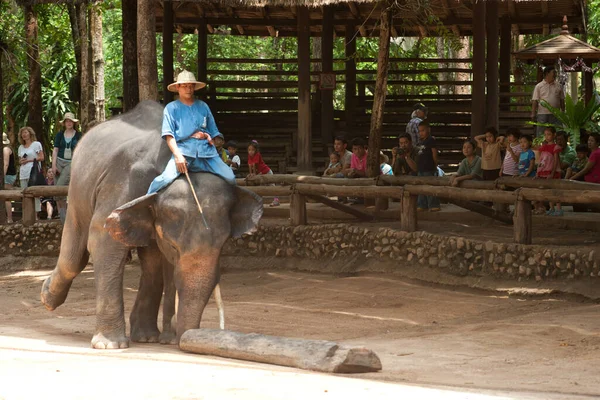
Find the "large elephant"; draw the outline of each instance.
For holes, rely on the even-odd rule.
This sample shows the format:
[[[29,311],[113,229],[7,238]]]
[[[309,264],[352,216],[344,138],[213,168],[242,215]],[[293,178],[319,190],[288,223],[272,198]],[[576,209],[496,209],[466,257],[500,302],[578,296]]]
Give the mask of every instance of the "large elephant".
[[[86,134],[78,146],[73,162],[69,193],[69,206],[57,265],[42,287],[41,301],[51,311],[65,301],[73,279],[86,267],[90,253],[93,257],[96,292],[96,329],[91,343],[94,348],[128,348],[124,315],[123,288],[124,264],[130,248],[137,247],[142,270],[139,289],[130,319],[132,341],[147,342],[175,342],[188,329],[198,328],[204,308],[219,279],[218,261],[223,243],[231,236],[238,236],[254,230],[263,212],[262,200],[252,192],[229,184],[217,176],[207,173],[192,173],[190,177],[201,204],[209,229],[204,226],[188,182],[182,176],[158,194],[146,195],[150,182],[161,173],[172,154],[160,136],[162,107],[155,102],[143,102],[130,112],[99,125]],[[159,332],[156,322],[164,286],[166,299],[163,305],[163,331]],[[175,287],[179,297],[176,331],[171,325],[171,318],[175,312]]]

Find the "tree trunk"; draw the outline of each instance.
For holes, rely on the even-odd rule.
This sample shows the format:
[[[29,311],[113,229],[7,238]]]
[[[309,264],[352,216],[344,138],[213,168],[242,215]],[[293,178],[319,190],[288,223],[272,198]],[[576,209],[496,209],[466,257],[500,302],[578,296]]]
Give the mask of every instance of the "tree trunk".
[[[461,47],[458,53],[457,58],[464,59],[469,58],[470,46],[469,37],[461,37]],[[454,94],[470,94],[469,86],[463,86],[459,85],[455,87]],[[468,73],[460,72],[456,74],[456,81],[466,81],[470,80],[470,74]],[[469,65],[466,63],[457,63],[456,66],[458,68],[469,68]]]
[[[2,78],[3,76],[2,60],[5,49],[5,44],[0,41],[0,132],[4,132],[4,101],[3,103],[4,95],[4,87]],[[0,168],[0,190],[4,190],[4,168]],[[5,223],[5,216],[4,212],[0,212],[0,222]],[[4,166],[3,150],[0,154],[0,165]]]
[[[122,26],[123,48],[123,112],[133,109],[139,101],[138,69],[137,62],[137,0],[122,0]]]
[[[102,10],[100,6],[101,0],[95,0],[91,8],[91,22],[90,27],[93,61],[94,68],[95,98],[94,97],[95,109],[94,118],[97,123],[105,121],[105,98],[104,75],[104,64],[102,42],[103,35],[102,22]]]
[[[88,36],[87,9],[87,5],[84,3],[75,4],[78,24],[80,43],[80,90],[80,118],[79,116],[81,130],[85,128],[92,117],[89,113],[89,103],[91,98],[90,94],[91,78],[89,73],[91,61],[89,55],[88,49],[89,45]]]
[[[158,71],[155,34],[156,34],[154,2],[143,0],[138,0],[137,24],[138,66],[139,92],[139,101],[150,100],[158,100]]]
[[[42,143],[45,153],[48,148],[45,133],[43,130],[43,120],[42,101],[41,90],[42,86],[41,81],[41,71],[38,40],[38,26],[37,15],[33,6],[27,6],[24,8],[27,49],[27,57],[29,76],[28,120],[28,126],[32,127],[36,134],[38,139]]]
[[[70,88],[70,94],[71,100],[80,103],[81,101],[81,52],[81,41],[78,18],[76,8],[74,4],[67,4],[68,8],[74,52],[76,63],[77,72],[72,81]]]
[[[391,31],[392,12],[391,7],[388,3],[386,8],[381,15],[381,21],[379,43],[379,48],[376,83],[372,113],[369,140],[367,164],[367,176],[374,177],[380,175],[380,169],[379,154],[381,146],[381,140],[383,124],[384,111],[387,89],[387,80]]]

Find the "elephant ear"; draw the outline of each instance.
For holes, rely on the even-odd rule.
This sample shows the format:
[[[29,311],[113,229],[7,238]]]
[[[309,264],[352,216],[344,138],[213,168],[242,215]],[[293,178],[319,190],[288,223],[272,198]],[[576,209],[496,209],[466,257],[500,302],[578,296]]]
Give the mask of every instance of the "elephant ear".
[[[128,246],[135,247],[145,246],[149,245],[154,235],[154,217],[152,209],[157,195],[155,192],[138,198],[129,202],[114,210],[107,219],[104,226],[112,238]]]
[[[236,199],[233,207],[230,212],[231,230],[231,237],[239,237],[244,234],[254,232],[263,213],[263,201],[261,197],[250,191],[238,186],[234,186],[234,192]]]

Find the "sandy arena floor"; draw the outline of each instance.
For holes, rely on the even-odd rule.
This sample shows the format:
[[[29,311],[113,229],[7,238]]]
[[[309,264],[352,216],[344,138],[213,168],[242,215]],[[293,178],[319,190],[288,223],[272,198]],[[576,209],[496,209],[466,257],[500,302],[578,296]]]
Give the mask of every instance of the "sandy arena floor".
[[[176,347],[133,343],[129,349],[104,351],[88,348],[94,326],[95,302],[93,272],[89,266],[75,281],[66,303],[54,312],[47,312],[38,300],[41,283],[50,270],[6,272],[0,275],[0,399],[94,399],[98,398],[159,399],[340,399],[344,398],[397,399],[563,399],[594,398],[600,391],[600,305],[585,301],[575,302],[570,298],[512,298],[498,292],[449,289],[385,275],[338,277],[327,275],[267,271],[229,272],[222,277],[227,327],[232,330],[313,339],[325,339],[366,346],[379,353],[384,371],[347,377],[321,374],[287,368],[182,353]],[[127,266],[125,280],[126,312],[128,316],[135,297],[139,274],[138,266]],[[212,302],[205,311],[203,326],[217,328],[217,312]]]

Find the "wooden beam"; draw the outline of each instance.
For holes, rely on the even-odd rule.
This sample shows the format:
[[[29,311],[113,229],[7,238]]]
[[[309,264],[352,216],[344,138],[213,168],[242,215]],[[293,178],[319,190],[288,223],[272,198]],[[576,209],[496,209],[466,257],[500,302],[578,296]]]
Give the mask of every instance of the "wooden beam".
[[[165,105],[174,100],[174,94],[168,90],[168,85],[174,81],[174,66],[173,31],[174,27],[173,23],[174,19],[173,4],[171,0],[166,0],[163,2],[164,8],[163,12],[164,17],[163,28],[163,49],[162,53],[163,69],[163,100]]]
[[[321,195],[306,195],[306,197],[326,205],[330,207],[349,214],[354,216],[364,221],[372,221],[375,217],[372,215],[361,211],[351,206],[345,205]]]
[[[203,22],[200,23],[204,23],[202,24],[206,25],[206,29],[212,34],[214,33],[214,29],[212,25],[206,23],[205,14],[205,12],[203,8],[199,3],[195,3],[196,8],[200,17],[200,18]]]
[[[513,240],[515,243],[528,245],[532,243],[532,205],[531,201],[519,199],[515,204],[514,217]]]
[[[398,31],[396,29],[393,25],[393,24],[392,22],[391,31],[392,37],[397,38],[395,37],[399,37]]]
[[[420,33],[420,37],[422,37],[423,38],[428,36],[427,30],[423,25],[419,25],[418,28],[418,29]]]
[[[412,232],[416,231],[418,226],[417,215],[417,200],[418,196],[406,192],[401,195],[401,211],[400,230],[408,232]]]
[[[270,25],[267,25],[267,29],[271,37],[277,37],[277,31],[275,30],[274,26]],[[265,7],[261,8],[261,13],[264,19],[269,20],[268,9],[267,11],[267,6],[263,6]]]
[[[334,8],[330,4],[329,6],[323,6],[323,20],[321,44],[322,58],[322,73],[333,73],[333,55],[334,47],[333,28]],[[323,141],[325,147],[333,143],[335,123],[334,122],[334,90],[321,90],[321,134]]]
[[[511,27],[510,20],[505,17],[501,19],[500,28],[500,53],[499,78],[500,82],[510,82],[511,70],[511,50],[512,46]],[[501,93],[503,92],[510,93],[510,84],[504,85],[502,83],[499,89]],[[500,107],[501,111],[510,111],[510,105],[502,105]]]
[[[487,89],[486,98],[486,126],[494,126],[497,130],[499,127],[499,67],[498,63],[499,55],[499,34],[498,1],[487,1],[485,14],[486,22],[487,45],[486,60],[486,85]]]
[[[544,0],[543,0],[540,2],[541,8],[541,13],[544,18],[548,16],[548,1]],[[550,31],[549,26],[549,24],[543,24],[543,35],[548,35]]]
[[[348,5],[352,15],[358,20],[362,20],[361,16],[360,11],[357,6],[354,2],[349,2]],[[359,23],[359,32],[362,37],[366,37],[367,33],[363,23]]]
[[[346,59],[345,66],[346,73],[345,96],[345,115],[346,129],[347,131],[354,126],[355,109],[356,105],[355,101],[356,95],[356,49],[355,24],[347,24],[345,28],[345,55]]]
[[[467,210],[478,213],[487,217],[497,220],[501,222],[509,225],[513,225],[513,219],[507,214],[486,206],[482,204],[467,200],[451,199],[449,202]]]
[[[507,6],[510,18],[513,23],[511,29],[514,34],[519,35],[520,33],[520,29],[518,23],[514,22],[518,19],[518,14],[516,9],[515,0],[507,0]]]
[[[486,31],[485,27],[486,5],[486,1],[479,1],[475,3],[473,10],[473,74],[472,97],[471,130],[471,138],[483,133],[485,121],[485,113],[486,109],[485,104],[485,91],[486,87],[485,66],[486,61],[485,54],[485,35]]]
[[[311,105],[310,58],[310,36],[309,13],[308,7],[304,6],[298,8],[297,28],[298,30],[298,121],[297,144],[297,162],[299,170],[309,175],[312,168],[312,156]]]
[[[232,17],[238,22],[242,21],[242,19],[236,17],[235,12],[231,6],[227,6],[226,9],[227,15],[230,17]],[[235,24],[236,29],[237,29],[240,34],[240,35],[244,35],[244,30],[242,26],[238,24]]]
[[[198,28],[197,58],[197,62],[198,78],[201,82],[206,82],[208,77],[207,70],[207,57],[208,51],[207,47],[208,45],[207,28],[206,19],[201,19]]]
[[[438,186],[420,185],[406,185],[403,189],[411,194],[433,196],[452,200],[456,199],[460,200],[475,201],[492,201],[504,204],[512,204],[515,202],[516,198],[515,192],[507,192],[495,190],[466,190],[462,188]],[[537,190],[535,189],[522,189],[525,190]],[[381,188],[379,189],[386,189],[385,187]]]
[[[290,210],[290,217],[291,225],[296,226],[302,225],[306,225],[307,221],[306,200],[304,195],[298,193],[294,193],[291,195]]]

